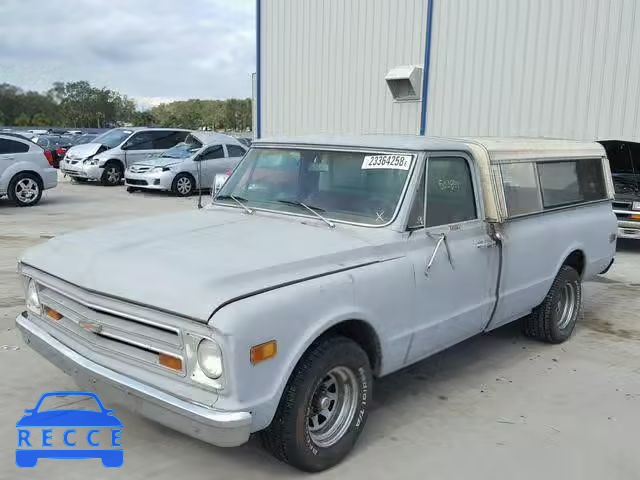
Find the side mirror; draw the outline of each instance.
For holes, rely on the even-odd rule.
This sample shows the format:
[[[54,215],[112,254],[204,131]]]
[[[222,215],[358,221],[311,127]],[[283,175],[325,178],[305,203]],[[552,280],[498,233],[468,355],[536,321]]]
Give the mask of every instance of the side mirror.
[[[120,147],[122,151],[123,150],[128,150],[130,148],[131,144],[130,142],[126,142]]]
[[[214,197],[222,188],[226,182],[229,177],[229,175],[224,173],[219,173],[215,175],[214,180],[214,184],[212,189]]]

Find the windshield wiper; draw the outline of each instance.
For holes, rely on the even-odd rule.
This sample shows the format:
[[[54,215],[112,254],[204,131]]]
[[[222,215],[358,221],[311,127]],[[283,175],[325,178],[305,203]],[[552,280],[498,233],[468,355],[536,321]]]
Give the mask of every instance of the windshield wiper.
[[[218,200],[231,199],[237,203],[242,209],[244,209],[247,214],[253,214],[254,210],[246,206],[243,202],[247,202],[246,198],[236,196],[229,194],[225,194],[227,195],[219,195],[214,198],[214,200]]]
[[[300,201],[296,200],[276,200],[279,202],[285,204],[299,206],[304,208],[309,211],[324,222],[331,228],[335,228],[335,223],[329,220],[317,212],[324,212],[325,210],[319,207],[311,206],[307,205]]]

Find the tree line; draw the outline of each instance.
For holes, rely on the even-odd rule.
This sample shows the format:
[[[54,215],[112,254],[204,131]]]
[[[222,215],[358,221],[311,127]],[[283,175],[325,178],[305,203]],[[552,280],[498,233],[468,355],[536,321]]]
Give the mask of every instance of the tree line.
[[[133,100],[115,90],[94,87],[87,81],[55,82],[50,89],[45,92],[26,91],[16,86],[5,83],[0,84],[0,125],[13,126],[32,126],[74,128],[109,128],[122,125],[176,127],[193,129],[206,128],[221,130],[243,131],[251,128],[252,107],[250,99],[205,100],[195,99],[164,103],[147,110],[138,110]]]

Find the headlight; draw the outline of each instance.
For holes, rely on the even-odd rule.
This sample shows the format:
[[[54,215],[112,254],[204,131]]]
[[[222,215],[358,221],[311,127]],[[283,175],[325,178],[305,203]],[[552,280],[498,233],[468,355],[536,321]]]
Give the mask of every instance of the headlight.
[[[632,210],[640,210],[640,202],[637,201],[632,203]]]
[[[169,171],[171,169],[168,167],[155,167],[149,172],[154,173],[160,173],[165,171]]]
[[[91,158],[84,160],[84,164],[89,165],[98,165],[99,163],[99,159],[94,158]]]
[[[217,343],[211,340],[204,339],[198,344],[197,355],[198,363],[201,369],[209,378],[216,379],[220,378],[223,372],[222,355],[221,349]]]
[[[28,282],[25,295],[26,305],[27,309],[33,313],[38,315],[42,315],[42,309],[39,298],[36,282],[29,278]]]

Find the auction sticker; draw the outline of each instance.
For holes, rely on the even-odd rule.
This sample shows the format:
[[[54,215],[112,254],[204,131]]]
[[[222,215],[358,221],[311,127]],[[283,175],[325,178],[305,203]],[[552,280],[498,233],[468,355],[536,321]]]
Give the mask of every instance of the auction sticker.
[[[373,155],[371,156],[365,156],[361,169],[388,169],[409,170],[414,155]]]

